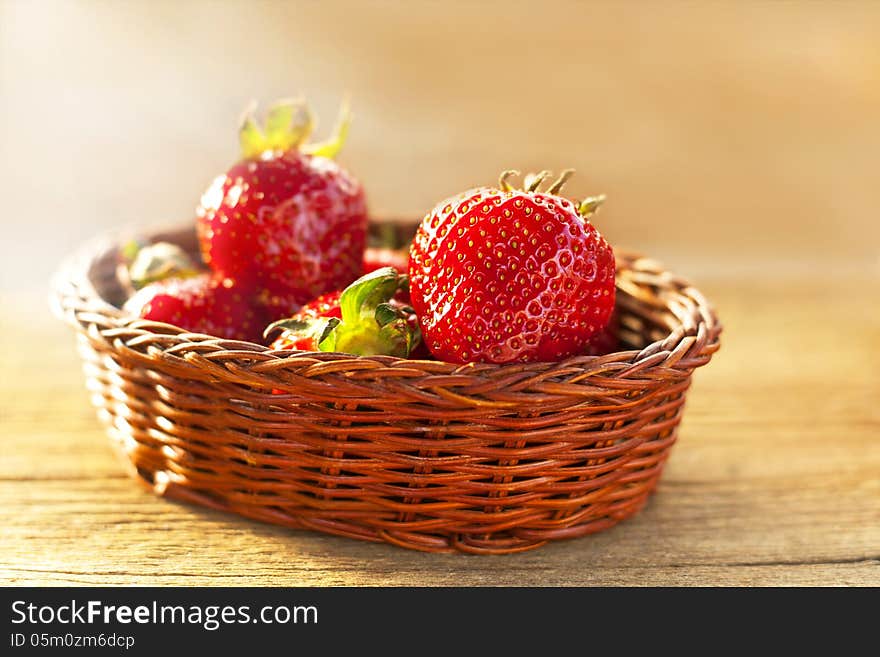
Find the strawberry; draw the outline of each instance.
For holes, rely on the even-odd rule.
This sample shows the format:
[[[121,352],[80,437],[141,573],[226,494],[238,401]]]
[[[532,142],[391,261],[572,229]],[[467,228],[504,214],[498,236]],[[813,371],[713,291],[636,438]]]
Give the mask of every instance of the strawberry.
[[[349,116],[345,105],[334,137],[322,144],[304,145],[312,130],[313,119],[306,105],[300,101],[280,101],[268,111],[264,131],[258,126],[251,111],[246,114],[239,131],[243,159],[215,179],[203,196],[197,211],[197,229],[202,257],[209,267],[226,277],[249,284],[261,290],[261,302],[267,307],[272,319],[288,316],[305,302],[323,293],[343,287],[360,275],[366,237],[367,215],[365,196],[361,184],[332,159],[341,148],[348,130]]]
[[[418,323],[412,310],[393,298],[407,283],[407,279],[391,267],[384,267],[367,274],[342,290],[323,295],[302,307],[293,317],[270,324],[263,335],[267,337],[277,331],[282,331],[271,344],[271,349],[282,350],[327,351],[366,355],[383,354],[402,357],[407,357],[419,341]]]
[[[591,337],[586,347],[585,354],[588,355],[598,356],[603,355],[617,351],[620,347],[619,339],[617,335],[619,328],[619,319],[617,313],[613,312],[608,324],[602,329]]]
[[[408,250],[402,250],[387,248],[367,247],[364,254],[363,265],[363,273],[368,273],[382,267],[390,266],[397,270],[400,274],[407,274],[409,265],[409,257]]]
[[[439,203],[422,221],[410,249],[410,291],[425,343],[433,355],[441,360],[460,363],[475,362],[554,361],[584,352],[590,339],[608,323],[615,300],[615,263],[612,249],[588,219],[604,198],[588,198],[578,205],[556,194],[571,174],[569,169],[543,193],[538,189],[549,172],[526,176],[524,190],[513,189],[506,179],[515,172],[502,173],[499,188],[484,187],[468,191]]]
[[[191,332],[203,333],[221,338],[259,342],[262,328],[267,321],[264,310],[249,303],[250,291],[231,279],[213,274],[204,273],[190,278],[171,278],[151,283],[141,289],[125,303],[124,308],[129,313],[147,319],[174,325]]]

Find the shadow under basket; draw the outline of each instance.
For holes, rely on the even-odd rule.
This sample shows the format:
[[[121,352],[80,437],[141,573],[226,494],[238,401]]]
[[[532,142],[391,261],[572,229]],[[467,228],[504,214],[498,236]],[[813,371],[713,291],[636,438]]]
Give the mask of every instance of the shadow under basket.
[[[602,356],[573,357],[561,362],[502,365],[450,363],[324,353],[274,352],[258,344],[223,340],[132,317],[119,310],[125,294],[116,273],[120,240],[107,239],[84,248],[59,270],[52,289],[55,311],[75,328],[92,402],[132,473],[157,494],[272,523],[433,552],[510,553],[606,529],[640,511],[653,491],[675,440],[693,370],[707,363],[719,347],[720,323],[704,296],[687,282],[645,257],[618,252],[617,299],[622,350]],[[149,234],[149,239],[173,241],[194,253],[196,249],[194,229],[190,227]]]

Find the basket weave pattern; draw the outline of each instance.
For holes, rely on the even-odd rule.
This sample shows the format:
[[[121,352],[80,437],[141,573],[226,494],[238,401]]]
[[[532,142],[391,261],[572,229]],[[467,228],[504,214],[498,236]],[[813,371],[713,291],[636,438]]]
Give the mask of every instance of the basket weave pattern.
[[[675,438],[692,372],[708,362],[719,346],[720,323],[700,292],[650,259],[618,253],[618,307],[625,350],[599,357],[576,357],[557,363],[455,365],[447,363],[321,353],[275,352],[256,344],[222,340],[131,317],[117,308],[123,299],[116,274],[117,244],[111,241],[86,249],[59,271],[54,288],[54,308],[76,331],[89,391],[100,418],[135,476],[158,494],[274,523],[435,552],[504,553],[532,549],[552,540],[579,536],[606,529],[640,510],[656,486]],[[192,230],[154,235],[195,250]]]

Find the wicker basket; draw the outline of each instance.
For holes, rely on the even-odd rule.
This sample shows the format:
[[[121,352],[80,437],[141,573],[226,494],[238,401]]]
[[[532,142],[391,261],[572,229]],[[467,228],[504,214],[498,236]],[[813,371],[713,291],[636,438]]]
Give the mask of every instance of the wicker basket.
[[[640,511],[655,488],[676,436],[693,370],[707,363],[718,348],[721,325],[700,292],[650,259],[618,253],[618,306],[624,350],[600,357],[577,357],[556,363],[460,365],[382,357],[357,357],[327,353],[273,352],[260,345],[218,339],[127,316],[119,309],[124,293],[116,274],[118,241],[108,240],[84,249],[60,269],[53,286],[55,311],[75,328],[92,401],[132,473],[155,493],[264,521],[433,552],[510,553],[603,530]],[[151,235],[195,251],[195,232],[188,228]]]

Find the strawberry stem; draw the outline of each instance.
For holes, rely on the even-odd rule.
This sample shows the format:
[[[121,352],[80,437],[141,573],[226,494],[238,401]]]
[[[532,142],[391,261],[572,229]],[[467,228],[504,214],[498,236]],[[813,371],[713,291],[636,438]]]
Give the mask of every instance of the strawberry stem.
[[[317,318],[299,319],[291,318],[279,320],[267,326],[262,337],[267,338],[274,332],[278,330],[284,330],[292,332],[303,338],[312,338],[316,344],[320,344],[340,323],[340,319],[333,317],[328,318]]]
[[[606,198],[605,194],[585,198],[578,206],[578,213],[586,219],[596,212]],[[551,173],[545,169],[536,174],[529,173],[523,178],[523,191],[530,193],[536,192]],[[550,195],[558,195],[576,170],[568,168],[562,171],[560,175],[547,189],[544,193]],[[509,177],[520,174],[515,170],[504,170],[499,177],[499,186],[502,191],[507,192],[518,191],[509,181]]]
[[[560,176],[546,191],[547,194],[558,194],[562,188],[575,171],[574,169],[564,169]]]
[[[360,278],[345,289],[340,296],[340,309],[343,321],[320,342],[319,347],[322,351],[337,351],[362,355],[384,354],[407,357],[418,341],[417,330],[410,324],[406,313],[389,302],[408,281],[407,277],[398,273],[393,267],[382,267]]]
[[[417,323],[414,319],[414,311],[391,301],[394,297],[408,282],[408,277],[400,274],[392,267],[382,267],[360,278],[343,290],[339,298],[339,310],[342,318],[309,318],[295,317],[278,321],[268,326],[264,334],[266,338],[277,329],[287,331],[293,343],[304,340],[318,350],[328,352],[338,352],[364,356],[371,355],[386,355],[407,357],[418,344],[421,338]]]
[[[580,204],[578,208],[578,212],[584,219],[588,218],[594,214],[606,199],[606,195],[602,194],[597,196],[585,198]]]
[[[301,99],[282,99],[273,104],[267,112],[263,127],[255,119],[256,103],[252,102],[244,112],[239,126],[239,139],[242,155],[246,159],[260,158],[265,152],[276,152],[281,153],[291,150],[298,149],[309,155],[333,158],[340,152],[347,138],[351,119],[350,103],[346,98],[342,104],[337,124],[331,137],[325,141],[308,145],[304,144],[312,134],[315,124],[313,114],[305,101]]]
[[[332,135],[328,140],[314,144],[305,146],[302,150],[308,154],[332,159],[336,157],[346,142],[352,117],[350,107],[350,101],[346,97],[341,104],[336,126]]]
[[[506,170],[502,172],[499,178],[499,185],[503,192],[510,192],[516,189],[508,182],[508,178],[512,176],[517,176],[521,175],[519,171],[515,170]]]
[[[535,192],[541,184],[550,174],[548,170],[543,170],[536,174],[526,174],[524,181],[524,191],[529,192]]]

